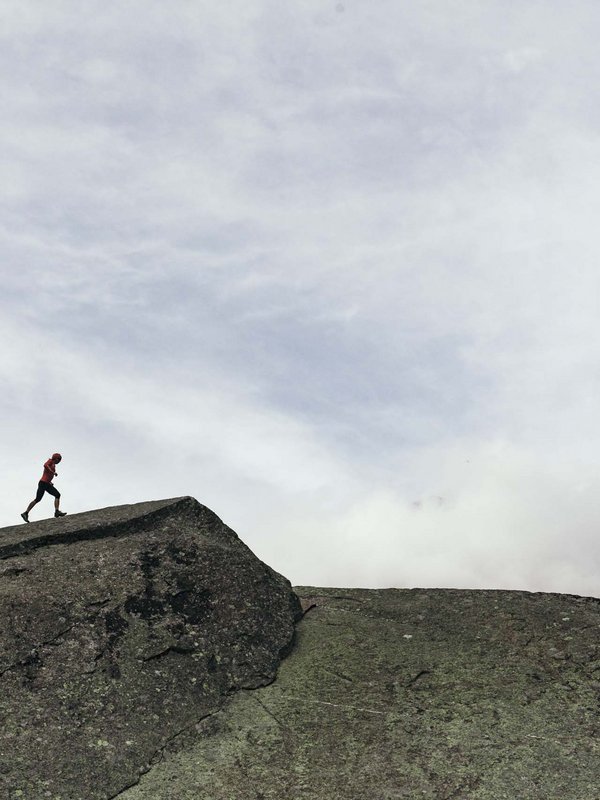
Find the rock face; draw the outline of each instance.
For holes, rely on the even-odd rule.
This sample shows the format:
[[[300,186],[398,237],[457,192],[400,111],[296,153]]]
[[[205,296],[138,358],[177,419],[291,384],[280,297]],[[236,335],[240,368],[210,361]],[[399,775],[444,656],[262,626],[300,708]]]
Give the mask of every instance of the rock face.
[[[274,679],[282,654],[291,646],[295,621],[300,615],[300,605],[288,582],[264,564],[212,512],[189,497],[165,501],[117,507],[0,530],[0,797],[30,800],[108,800],[137,782],[170,742],[222,707],[227,697],[237,690],[267,685]]]
[[[296,589],[256,558],[214,514],[189,497],[120,507],[0,530],[0,799],[38,800],[358,800],[600,800],[600,601],[591,598],[495,591],[420,590]]]
[[[600,602],[591,598],[498,591],[304,589],[296,589],[305,605],[316,604],[298,626],[297,644],[272,685],[252,692],[239,692],[224,709],[203,721],[186,747],[167,756],[119,800],[396,800],[598,800],[600,796],[600,644]]]

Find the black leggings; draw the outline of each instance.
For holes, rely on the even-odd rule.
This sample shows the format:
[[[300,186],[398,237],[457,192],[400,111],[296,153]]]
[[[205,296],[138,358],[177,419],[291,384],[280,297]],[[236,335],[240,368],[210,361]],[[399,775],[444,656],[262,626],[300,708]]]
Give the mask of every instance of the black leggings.
[[[38,503],[42,498],[45,491],[57,498],[60,498],[60,493],[51,483],[40,480],[38,485],[37,493],[35,499]]]

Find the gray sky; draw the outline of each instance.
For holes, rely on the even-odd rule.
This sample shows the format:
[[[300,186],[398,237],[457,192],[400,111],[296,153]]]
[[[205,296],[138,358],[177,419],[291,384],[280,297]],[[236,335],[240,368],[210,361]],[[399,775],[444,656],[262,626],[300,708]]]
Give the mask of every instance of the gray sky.
[[[297,584],[514,588],[600,595],[600,369],[599,260],[600,113],[598,109],[600,5],[595,2],[456,0],[245,2],[4,0],[0,4],[0,172],[2,292],[0,296],[3,525],[14,524],[34,493],[43,462],[56,449],[64,454],[57,481],[66,511],[190,494],[216,511],[258,555]],[[48,497],[32,513],[32,520],[52,513]]]

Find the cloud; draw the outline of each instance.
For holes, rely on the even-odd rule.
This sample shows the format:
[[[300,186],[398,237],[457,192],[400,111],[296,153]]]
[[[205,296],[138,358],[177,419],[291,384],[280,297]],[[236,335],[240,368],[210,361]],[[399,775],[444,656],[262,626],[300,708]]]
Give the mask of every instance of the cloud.
[[[302,583],[564,586],[591,593],[596,490],[598,289],[595,199],[598,174],[597,116],[588,90],[600,65],[594,36],[599,11],[582,2],[566,9],[523,6],[507,17],[502,3],[364,4],[250,2],[206,9],[189,2],[92,5],[85,19],[68,0],[43,9],[33,2],[4,4],[0,59],[5,115],[0,129],[3,291],[0,330],[7,345],[0,356],[8,461],[2,477],[15,505],[30,492],[31,469],[56,449],[66,451],[61,478],[71,487],[71,509],[171,494],[198,493],[272,562]],[[7,525],[21,509],[8,505],[3,518]]]
[[[445,495],[427,495],[411,503],[390,489],[375,491],[351,504],[344,513],[305,522],[295,538],[293,554],[277,553],[278,559],[295,563],[297,580],[310,571],[317,585],[339,585],[345,581],[353,585],[385,587],[425,587],[430,586],[513,589],[598,595],[600,555],[595,533],[600,509],[595,488],[595,472],[581,465],[575,481],[563,464],[547,465],[530,453],[492,443],[459,462],[458,453],[447,460],[431,483]],[[335,553],[335,558],[319,558],[322,552]]]

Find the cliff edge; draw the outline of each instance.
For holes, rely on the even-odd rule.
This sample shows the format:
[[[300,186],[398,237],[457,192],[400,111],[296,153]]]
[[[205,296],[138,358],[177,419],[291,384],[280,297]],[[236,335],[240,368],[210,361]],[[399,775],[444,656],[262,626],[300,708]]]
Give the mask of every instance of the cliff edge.
[[[261,562],[215,514],[188,496],[169,500],[114,507],[0,530],[0,797],[30,800],[107,800],[135,784],[170,742],[221,708],[235,690],[265,686],[274,679],[282,654],[290,647],[301,606],[288,581]]]

